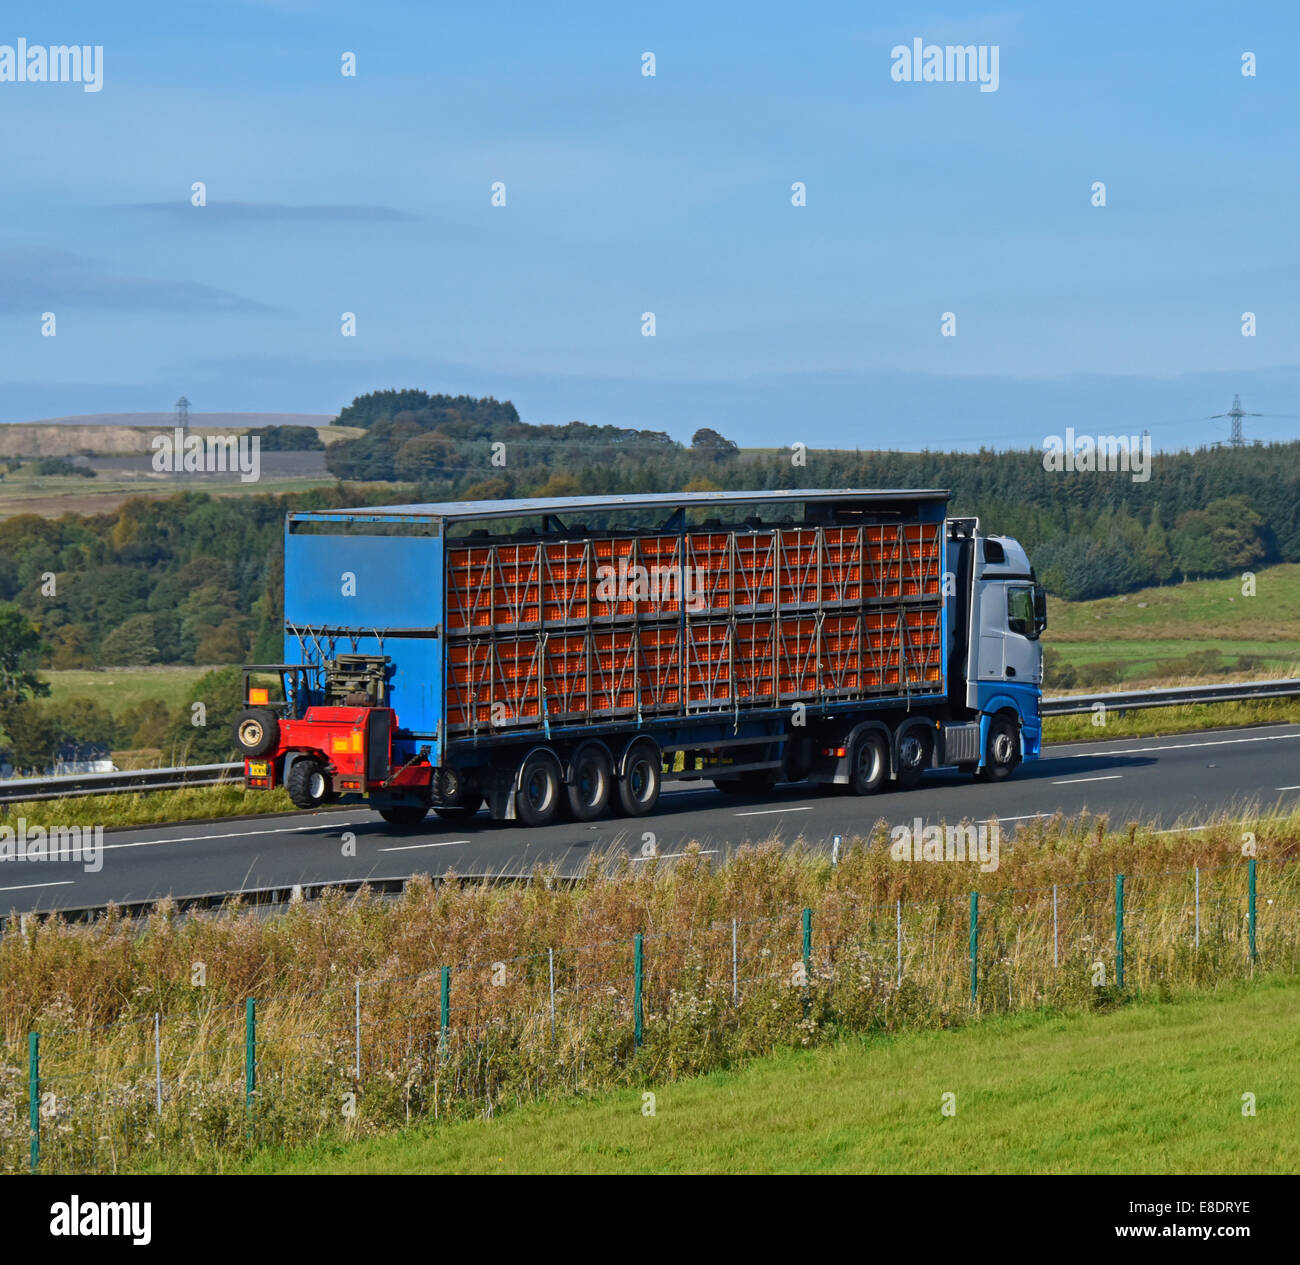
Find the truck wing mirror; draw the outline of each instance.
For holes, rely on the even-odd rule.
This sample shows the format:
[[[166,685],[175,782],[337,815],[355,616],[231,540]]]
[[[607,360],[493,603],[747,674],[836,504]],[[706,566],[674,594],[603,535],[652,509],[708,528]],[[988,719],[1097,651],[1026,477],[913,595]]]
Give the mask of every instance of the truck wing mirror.
[[[1034,636],[1039,636],[1048,626],[1046,594],[1044,587],[1036,584],[1033,589],[1033,602],[1035,631]]]

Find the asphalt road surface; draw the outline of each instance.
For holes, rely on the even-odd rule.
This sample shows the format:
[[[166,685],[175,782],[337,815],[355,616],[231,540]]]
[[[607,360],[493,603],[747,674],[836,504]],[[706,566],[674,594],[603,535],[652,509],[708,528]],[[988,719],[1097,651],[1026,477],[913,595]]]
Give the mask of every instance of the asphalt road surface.
[[[100,871],[88,873],[79,862],[0,861],[0,909],[21,911],[77,908],[119,902],[347,880],[404,878],[418,873],[522,873],[543,862],[566,874],[580,872],[592,855],[624,850],[639,862],[649,839],[661,857],[676,854],[692,841],[719,858],[738,844],[776,839],[829,847],[833,836],[861,834],[882,818],[889,823],[983,821],[995,815],[1004,826],[1056,813],[1108,813],[1113,824],[1137,819],[1165,829],[1202,824],[1219,814],[1300,806],[1300,724],[1055,746],[1004,783],[982,784],[953,770],[934,771],[911,791],[890,791],[865,799],[798,786],[779,788],[760,798],[725,797],[708,783],[667,783],[655,814],[640,819],[612,818],[589,824],[562,823],[531,832],[514,823],[492,823],[485,813],[453,830],[432,814],[417,830],[399,830],[362,808],[105,831]]]

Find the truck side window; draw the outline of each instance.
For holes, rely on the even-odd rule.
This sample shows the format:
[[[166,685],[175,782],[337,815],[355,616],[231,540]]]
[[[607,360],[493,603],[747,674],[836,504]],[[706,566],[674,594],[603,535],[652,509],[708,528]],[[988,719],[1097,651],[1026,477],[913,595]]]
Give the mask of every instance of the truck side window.
[[[1035,620],[1032,589],[1025,587],[1012,587],[1007,590],[1007,605],[1008,627],[1010,631],[1033,639],[1038,636]]]

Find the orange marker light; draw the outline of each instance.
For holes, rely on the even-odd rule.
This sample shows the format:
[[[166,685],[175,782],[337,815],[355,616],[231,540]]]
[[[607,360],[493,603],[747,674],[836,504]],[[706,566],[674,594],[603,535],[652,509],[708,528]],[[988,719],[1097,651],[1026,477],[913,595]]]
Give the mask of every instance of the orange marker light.
[[[266,688],[255,688],[249,689],[249,704],[267,704],[269,701],[269,690]]]

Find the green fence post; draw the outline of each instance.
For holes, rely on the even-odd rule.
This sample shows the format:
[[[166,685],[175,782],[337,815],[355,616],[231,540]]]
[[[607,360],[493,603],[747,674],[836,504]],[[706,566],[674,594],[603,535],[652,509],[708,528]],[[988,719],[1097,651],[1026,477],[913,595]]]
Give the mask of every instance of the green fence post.
[[[254,1097],[256,1090],[256,1001],[251,997],[246,1000],[246,1045],[245,1052],[246,1074],[245,1078],[246,1100],[246,1111],[249,1117],[249,1138],[251,1142],[253,1134],[252,1116],[254,1109]]]
[[[643,938],[642,933],[634,933],[634,994],[633,1003],[634,1035],[634,1045],[639,1048],[643,1042]]]
[[[803,959],[806,978],[810,978],[811,968],[812,934],[812,908],[805,907],[802,912],[803,948]]]
[[[29,1165],[32,1172],[37,1171],[40,1155],[39,1115],[40,1095],[39,1064],[39,1034],[33,1031],[29,1036],[29,1110],[30,1150]]]
[[[974,891],[970,892],[969,939],[970,975],[970,991],[972,1003],[976,1002],[978,982],[978,893]]]
[[[447,1035],[450,1022],[450,968],[445,966],[440,969],[440,1036],[439,1041],[440,1051],[445,1053],[447,1046]]]
[[[1256,859],[1252,857],[1248,861],[1248,928],[1250,961],[1254,963],[1257,959],[1256,932]]]
[[[1115,913],[1116,937],[1116,974],[1117,984],[1120,989],[1124,988],[1124,876],[1122,873],[1116,875]]]

